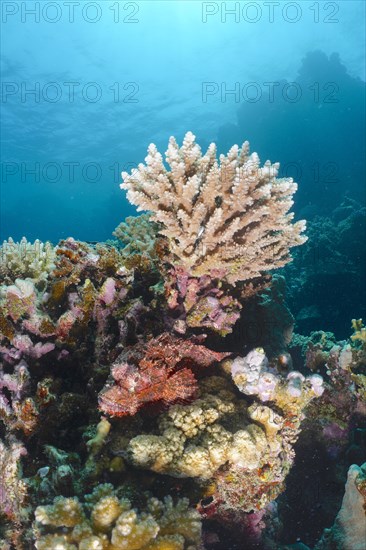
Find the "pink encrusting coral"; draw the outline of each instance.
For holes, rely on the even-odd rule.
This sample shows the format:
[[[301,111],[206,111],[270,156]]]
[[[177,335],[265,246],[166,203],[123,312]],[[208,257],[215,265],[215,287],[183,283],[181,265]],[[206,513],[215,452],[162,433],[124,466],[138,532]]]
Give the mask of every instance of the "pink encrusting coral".
[[[197,388],[197,381],[191,369],[206,368],[221,360],[229,354],[225,353],[215,352],[201,345],[189,340],[181,340],[167,333],[164,333],[157,338],[149,341],[147,345],[137,345],[130,350],[123,352],[111,369],[111,381],[102,391],[99,396],[99,406],[102,411],[114,416],[134,415],[142,406],[159,401],[168,406],[175,402],[187,401],[195,395]]]
[[[179,333],[184,333],[190,328],[208,328],[223,336],[231,332],[240,315],[242,306],[238,300],[231,295],[227,288],[222,288],[221,278],[224,274],[223,270],[212,270],[210,275],[206,274],[199,277],[192,277],[188,271],[180,266],[176,269],[172,268],[167,275],[165,290],[169,312],[173,319],[173,328]]]
[[[29,315],[35,312],[36,306],[36,290],[32,280],[15,279],[15,284],[3,288],[4,298],[8,314],[14,322],[16,322],[25,315]]]
[[[121,257],[116,249],[99,246],[98,251],[73,239],[66,239],[53,250],[52,262],[47,264],[43,261],[41,273],[36,270],[36,264],[30,269],[27,262],[20,263],[21,255],[17,252],[15,261],[2,268],[6,275],[0,287],[0,417],[8,434],[20,429],[27,437],[38,431],[40,419],[50,396],[36,393],[36,387],[48,388],[51,380],[55,377],[54,371],[72,360],[72,352],[76,349],[90,350],[91,356],[98,360],[106,359],[110,363],[118,354],[115,347],[119,340],[120,308],[124,306],[126,317],[131,307],[126,300],[129,289],[130,274],[123,266]],[[21,278],[21,268],[34,277]],[[12,268],[18,276],[12,280]],[[44,270],[48,265],[49,271]]]
[[[9,431],[22,430],[24,434],[28,435],[33,432],[37,423],[39,414],[34,400],[28,394],[31,379],[27,363],[22,359],[14,368],[12,374],[4,373],[3,369],[0,365],[0,416]]]

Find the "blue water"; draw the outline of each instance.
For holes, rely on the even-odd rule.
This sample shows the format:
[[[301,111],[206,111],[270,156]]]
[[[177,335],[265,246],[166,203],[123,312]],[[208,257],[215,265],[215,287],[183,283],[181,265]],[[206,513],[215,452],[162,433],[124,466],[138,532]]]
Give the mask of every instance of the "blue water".
[[[364,29],[365,3],[361,1],[319,2],[231,2],[163,1],[111,2],[105,0],[71,5],[65,2],[2,2],[2,161],[0,238],[57,240],[68,236],[91,241],[108,239],[116,225],[126,216],[136,212],[119,189],[120,170],[129,170],[144,159],[148,144],[154,142],[163,152],[172,134],[180,141],[186,131],[193,130],[203,148],[213,141],[218,142],[220,152],[224,152],[234,143],[248,139],[263,160],[281,161],[284,174],[293,176],[300,184],[296,208],[298,213],[310,217],[333,208],[347,195],[363,202],[365,172],[364,159]]]

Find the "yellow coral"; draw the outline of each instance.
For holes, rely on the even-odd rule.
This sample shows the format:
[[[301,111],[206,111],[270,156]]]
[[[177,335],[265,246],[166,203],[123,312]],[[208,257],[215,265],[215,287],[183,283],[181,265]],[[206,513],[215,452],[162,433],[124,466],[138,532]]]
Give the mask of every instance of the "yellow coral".
[[[212,476],[214,472],[228,460],[227,453],[233,435],[216,421],[230,414],[235,414],[236,408],[234,394],[226,390],[221,394],[219,389],[217,395],[206,394],[189,405],[173,405],[159,420],[161,435],[138,435],[130,441],[128,448],[130,460],[136,465],[147,468],[157,472],[188,477],[199,477],[207,479]]]
[[[109,483],[97,487],[86,499],[88,503],[83,505],[75,498],[56,497],[54,504],[36,508],[36,522],[41,525],[36,526],[36,550],[183,550],[193,544],[201,545],[201,525],[199,512],[190,508],[188,499],[179,499],[175,504],[170,496],[161,501],[155,498],[150,498],[147,503],[147,511],[140,513],[131,507],[130,501],[125,498],[118,499],[116,493]]]
[[[97,432],[95,436],[91,439],[87,441],[87,447],[89,452],[92,457],[99,453],[109,433],[111,426],[108,420],[103,416],[101,420],[97,426]]]
[[[202,479],[210,479],[219,468],[228,462],[233,465],[244,465],[251,469],[258,466],[268,447],[268,443],[264,429],[254,424],[246,425],[242,418],[243,429],[231,431],[219,423],[222,418],[240,418],[244,403],[236,398],[234,394],[229,390],[230,386],[225,380],[219,377],[208,377],[201,382],[202,396],[190,405],[174,405],[160,417],[159,425],[162,435],[139,435],[131,440],[128,447],[129,457],[133,464],[161,473],[182,477],[198,477]]]
[[[218,502],[223,502],[224,509],[241,509],[246,512],[261,508],[280,494],[284,487],[284,481],[294,460],[294,444],[298,436],[304,407],[323,391],[321,376],[315,375],[306,378],[299,373],[295,373],[283,380],[279,375],[276,381],[273,399],[267,400],[268,406],[257,400],[248,407],[248,399],[235,395],[230,380],[218,376],[206,377],[199,382],[200,395],[193,403],[186,405],[173,405],[158,418],[158,432],[154,434],[141,434],[132,438],[127,447],[127,459],[137,466],[177,477],[198,477],[202,485],[208,479]],[[299,388],[295,385],[299,376]]]
[[[111,550],[139,550],[156,538],[159,531],[159,526],[151,515],[139,520],[137,513],[132,509],[121,514],[117,520],[116,524],[112,531],[111,540]]]
[[[184,550],[184,538],[179,535],[169,536],[159,537],[154,541],[145,546],[142,550]]]
[[[249,425],[246,430],[240,430],[234,434],[232,445],[228,453],[228,460],[235,466],[243,467],[247,469],[252,470],[259,467],[263,454],[267,447],[267,443],[265,435],[262,429],[255,425]]]
[[[35,547],[39,550],[77,550],[77,546],[68,542],[66,536],[58,535],[46,535],[39,540],[35,543]]]
[[[363,343],[364,344],[366,344],[366,328],[363,323],[362,319],[352,319],[352,327],[354,331],[354,335],[351,335],[351,340],[354,341],[359,341]]]
[[[41,506],[36,509],[35,515],[36,521],[44,525],[52,525],[56,527],[73,527],[84,520],[84,516],[82,506],[76,498],[72,498],[56,497],[54,501],[53,505]]]
[[[109,548],[109,544],[104,541],[99,537],[94,535],[84,539],[79,543],[78,550],[106,550]]]
[[[108,531],[120,515],[122,513],[123,509],[117,497],[113,496],[106,496],[99,501],[92,510],[91,519],[92,524],[93,528],[97,531]]]
[[[199,513],[196,510],[189,507],[189,500],[185,498],[181,498],[175,504],[171,496],[166,496],[162,502],[153,498],[149,500],[148,505],[149,510],[158,522],[160,527],[159,535],[178,535],[189,542],[198,543],[201,539],[201,525]]]

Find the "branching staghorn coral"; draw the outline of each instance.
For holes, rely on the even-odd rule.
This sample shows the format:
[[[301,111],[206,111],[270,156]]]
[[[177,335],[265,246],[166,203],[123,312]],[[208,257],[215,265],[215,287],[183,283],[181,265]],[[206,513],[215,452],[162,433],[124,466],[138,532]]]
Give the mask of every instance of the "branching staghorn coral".
[[[305,221],[292,222],[294,215],[288,212],[293,204],[292,196],[298,187],[291,178],[277,179],[279,164],[272,164],[268,161],[261,168],[257,153],[249,154],[249,145],[246,141],[242,147],[233,146],[226,156],[222,155],[217,162],[215,143],[211,145],[203,156],[193,134],[188,131],[180,149],[174,138],[170,139],[165,159],[171,170],[166,169],[161,155],[154,144],[149,145],[146,165],[142,164],[130,174],[123,172],[121,188],[127,190],[127,199],[139,209],[152,212],[151,220],[163,224],[160,234],[168,238],[170,251],[170,264],[183,266],[194,276],[209,274],[212,269],[224,269],[226,281],[232,284],[261,276],[266,271],[281,267],[290,261],[289,248],[302,244],[306,239],[302,234],[305,228]]]
[[[38,240],[33,243],[28,242],[24,236],[20,242],[14,242],[11,237],[0,246],[0,274],[2,278],[13,280],[18,277],[24,278],[29,277],[36,280],[43,280],[47,279],[48,275],[54,266],[55,254],[55,250],[49,242],[44,243]]]
[[[91,495],[86,495],[84,505],[75,498],[56,497],[52,505],[37,507],[35,514],[36,520],[35,529],[37,550],[127,550],[200,550],[201,546],[201,525],[199,513],[190,507],[187,499],[178,499],[175,505],[170,495],[162,501],[155,498],[148,498],[145,512],[138,513],[127,498],[118,498],[117,493],[110,484],[103,484],[96,487]]]

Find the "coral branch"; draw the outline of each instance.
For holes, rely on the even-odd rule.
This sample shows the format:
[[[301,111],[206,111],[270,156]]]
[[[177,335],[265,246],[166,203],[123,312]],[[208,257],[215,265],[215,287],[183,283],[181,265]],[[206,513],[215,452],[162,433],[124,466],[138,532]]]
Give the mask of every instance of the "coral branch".
[[[272,164],[268,161],[261,167],[257,153],[249,154],[249,145],[246,141],[242,147],[233,146],[226,156],[221,155],[218,162],[216,158],[216,146],[212,143],[203,157],[193,134],[188,131],[180,149],[174,138],[170,138],[166,159],[170,171],[164,165],[162,156],[153,144],[149,146],[146,165],[142,164],[130,174],[123,172],[121,188],[127,190],[127,199],[139,209],[153,212],[151,220],[163,224],[160,234],[168,238],[171,264],[184,266],[194,276],[209,274],[212,269],[224,269],[227,282],[232,284],[261,276],[263,272],[281,267],[290,261],[289,249],[305,242],[306,238],[302,234],[305,229],[305,221],[292,222],[293,214],[289,213],[297,186],[291,178],[277,179],[279,163]]]

